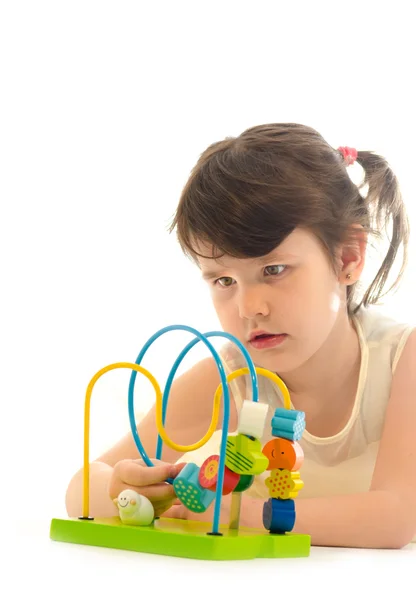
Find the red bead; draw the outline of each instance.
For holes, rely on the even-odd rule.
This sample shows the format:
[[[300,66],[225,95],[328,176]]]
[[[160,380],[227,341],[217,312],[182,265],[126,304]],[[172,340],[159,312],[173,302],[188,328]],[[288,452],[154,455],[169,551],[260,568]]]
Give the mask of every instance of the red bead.
[[[217,455],[212,455],[206,459],[200,468],[199,475],[199,484],[204,488],[212,491],[216,491],[217,487],[219,464],[220,457]],[[222,494],[227,495],[234,491],[240,479],[240,475],[232,471],[225,465],[224,472],[224,477]]]

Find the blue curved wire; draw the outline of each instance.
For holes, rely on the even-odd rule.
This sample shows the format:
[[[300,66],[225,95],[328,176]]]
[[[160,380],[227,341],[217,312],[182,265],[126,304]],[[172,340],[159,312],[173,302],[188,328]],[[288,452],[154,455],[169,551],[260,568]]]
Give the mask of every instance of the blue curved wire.
[[[226,391],[222,381],[224,396],[224,411],[221,442],[220,445],[220,457],[216,490],[213,521],[213,533],[218,533],[222,495],[225,465],[226,445],[228,435],[229,423],[229,401],[225,396],[225,390],[229,399],[228,389],[228,384]],[[214,331],[203,334],[204,338],[213,337],[224,337],[235,343],[242,353],[247,363],[251,377],[253,393],[253,401],[258,402],[258,393],[257,374],[251,358],[247,351],[240,341],[231,334],[225,332]],[[168,400],[172,383],[177,370],[184,357],[201,339],[195,339],[190,342],[182,351],[178,356],[169,374],[163,394],[162,407],[162,423],[165,424]],[[163,441],[158,434],[156,456],[157,460],[161,458]]]
[[[164,392],[162,403],[162,421],[164,425],[167,408],[167,403],[173,379],[180,364],[187,352],[197,343],[201,341],[208,347],[217,365],[219,372],[223,389],[224,405],[223,428],[220,449],[220,457],[213,523],[213,533],[218,534],[223,485],[225,465],[226,442],[228,434],[230,405],[228,385],[223,365],[217,352],[207,338],[216,336],[225,337],[237,345],[246,359],[251,377],[253,390],[253,401],[258,401],[258,391],[257,376],[253,362],[244,346],[231,334],[216,331],[203,334],[191,327],[182,325],[171,325],[156,332],[144,345],[135,362],[140,365],[143,358],[150,345],[159,337],[168,331],[177,330],[184,330],[194,334],[198,339],[194,340],[188,344],[178,357],[170,372]],[[149,466],[154,466],[144,449],[137,432],[137,427],[134,414],[134,386],[137,375],[137,371],[132,371],[128,393],[128,410],[131,429],[134,441],[145,463]],[[162,445],[162,440],[158,434],[156,458],[161,457]],[[173,483],[173,479],[168,478],[167,483]]]
[[[202,334],[207,338],[210,337],[224,337],[235,343],[242,353],[248,365],[251,378],[253,394],[253,401],[258,402],[258,395],[257,374],[254,365],[250,356],[246,349],[240,341],[231,334],[225,332],[213,331]],[[163,394],[162,407],[162,423],[165,424],[168,399],[172,383],[180,364],[185,356],[201,339],[197,339],[191,341],[182,351],[178,356],[168,376]],[[156,458],[161,459],[163,441],[158,434],[156,453]]]
[[[172,325],[161,329],[151,336],[142,348],[135,362],[136,364],[140,365],[147,350],[156,339],[165,333],[174,330],[184,330],[192,333],[207,346],[216,361],[224,391],[225,404],[228,404],[227,411],[229,415],[229,395],[225,372],[222,362],[216,350],[204,335],[197,330],[191,327],[183,325]],[[134,441],[141,456],[147,466],[154,466],[143,446],[138,435],[134,412],[134,386],[137,375],[137,371],[132,371],[129,384],[128,393],[128,408],[130,425]],[[172,484],[173,480],[169,478],[167,482]]]

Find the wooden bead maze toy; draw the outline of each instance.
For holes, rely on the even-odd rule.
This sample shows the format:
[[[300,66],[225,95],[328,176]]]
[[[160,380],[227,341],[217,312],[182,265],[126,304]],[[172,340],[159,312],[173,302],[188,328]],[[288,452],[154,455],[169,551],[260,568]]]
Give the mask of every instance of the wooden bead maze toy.
[[[183,325],[172,325],[159,330],[146,342],[134,363],[122,362],[109,365],[97,372],[88,385],[85,398],[84,425],[83,512],[79,518],[52,519],[50,531],[51,540],[182,557],[215,560],[227,560],[261,558],[307,557],[310,551],[310,536],[291,533],[295,522],[295,499],[303,486],[298,470],[303,462],[303,453],[299,442],[305,427],[305,414],[292,409],[288,389],[280,378],[268,370],[255,367],[246,349],[233,335],[224,332],[214,331],[203,334],[191,327]],[[175,450],[185,452],[196,450],[208,442],[217,428],[221,398],[223,398],[223,413],[222,434],[219,454],[209,456],[200,467],[193,463],[188,463],[174,480],[168,478],[167,483],[173,485],[178,499],[191,511],[202,513],[214,502],[213,523],[161,517],[153,520],[150,503],[144,498],[145,513],[140,513],[141,499],[128,489],[112,501],[129,513],[124,514],[120,507],[120,517],[95,518],[89,514],[89,448],[91,395],[96,381],[106,373],[119,367],[132,370],[128,391],[128,410],[132,436],[145,465],[153,466],[139,438],[134,413],[134,388],[137,372],[146,376],[152,384],[156,394],[156,420],[158,431],[156,459],[160,459],[162,452],[162,441]],[[196,444],[184,446],[170,440],[165,430],[165,424],[169,392],[178,367],[185,356],[199,340],[203,342],[210,351],[217,365],[221,381],[215,393],[212,420],[206,435]],[[141,364],[146,352],[153,342],[163,334],[178,329],[192,333],[196,337],[179,354],[169,374],[163,394],[157,381]],[[270,498],[263,504],[263,529],[239,527],[241,496],[253,483],[255,476],[270,470],[270,475],[266,480]],[[270,425],[272,439],[261,448],[261,441],[266,425],[268,405],[258,402],[257,375],[265,376],[275,383],[283,394],[284,407],[276,410]],[[237,435],[229,435],[230,401],[228,383],[237,377],[250,373],[253,401],[245,401],[240,412]],[[210,337],[224,337],[238,346],[248,366],[226,375],[221,358],[209,340]],[[220,525],[221,497],[228,494],[232,497],[229,525]],[[133,505],[126,508],[126,501]]]

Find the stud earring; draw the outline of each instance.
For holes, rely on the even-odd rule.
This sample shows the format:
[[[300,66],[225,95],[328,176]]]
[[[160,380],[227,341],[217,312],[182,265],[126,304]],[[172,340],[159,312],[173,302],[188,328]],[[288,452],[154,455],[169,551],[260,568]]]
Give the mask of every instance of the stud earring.
[[[349,280],[351,279],[351,274],[349,273],[347,274],[346,275],[346,279]]]

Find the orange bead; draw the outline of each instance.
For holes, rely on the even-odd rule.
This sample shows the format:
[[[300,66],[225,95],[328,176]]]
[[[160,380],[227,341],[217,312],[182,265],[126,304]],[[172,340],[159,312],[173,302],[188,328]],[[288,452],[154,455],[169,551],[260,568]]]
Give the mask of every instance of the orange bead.
[[[262,451],[263,453],[269,460],[268,470],[281,469],[286,469],[290,471],[296,471],[301,468],[304,460],[304,453],[299,443],[281,438],[274,438],[265,444]]]
[[[204,488],[212,491],[216,491],[217,487],[219,463],[220,458],[219,455],[212,455],[206,459],[200,468],[199,475],[199,484]],[[224,477],[222,494],[227,495],[234,491],[240,479],[240,475],[231,471],[226,465],[224,471]]]

